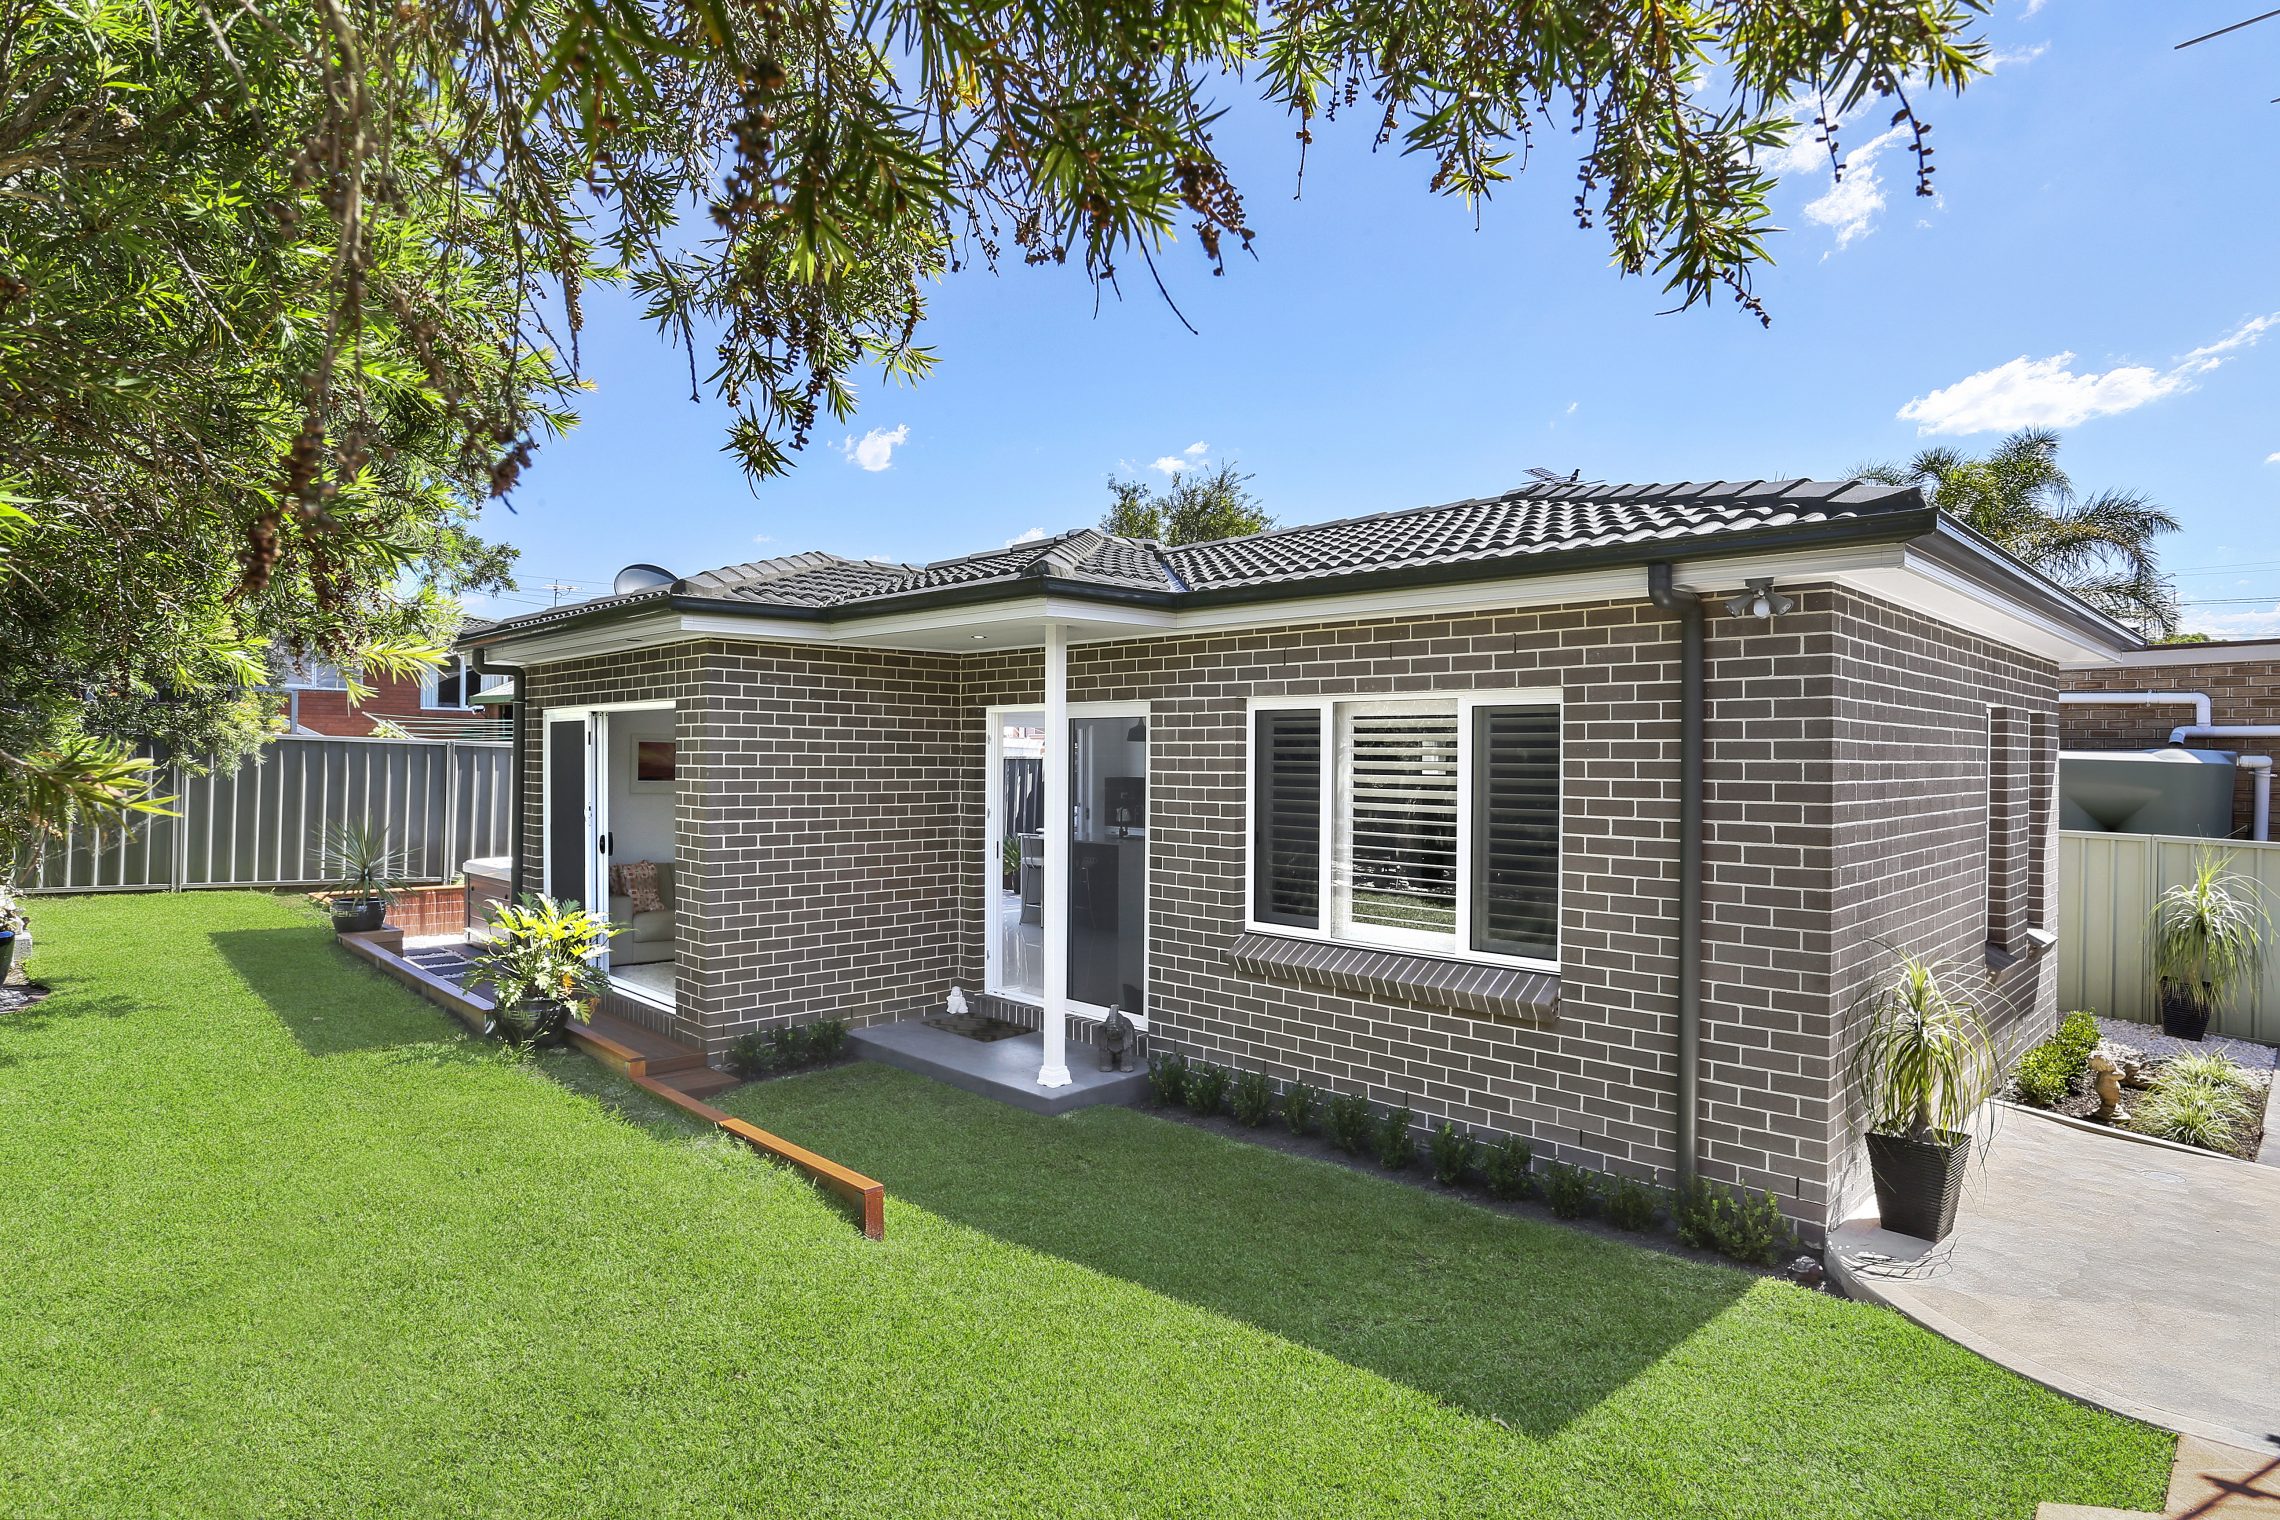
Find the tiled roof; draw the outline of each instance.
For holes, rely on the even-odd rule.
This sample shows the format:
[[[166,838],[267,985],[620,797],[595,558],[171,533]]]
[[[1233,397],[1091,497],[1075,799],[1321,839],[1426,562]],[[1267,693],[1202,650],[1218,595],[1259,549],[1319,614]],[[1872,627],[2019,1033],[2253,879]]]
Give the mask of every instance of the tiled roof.
[[[1801,480],[1608,486],[1596,483],[1540,483],[1492,497],[1327,522],[1168,549],[1087,529],[931,564],[914,565],[809,552],[690,575],[683,584],[688,595],[791,611],[829,612],[931,591],[996,584],[1010,591],[1034,581],[1168,594],[1318,583],[1331,590],[1345,576],[1509,561],[1517,567],[1579,551],[1636,545],[1643,560],[1664,545],[1921,510],[1924,499],[1911,487]],[[664,595],[652,590],[509,620],[510,625],[554,621],[564,614]]]

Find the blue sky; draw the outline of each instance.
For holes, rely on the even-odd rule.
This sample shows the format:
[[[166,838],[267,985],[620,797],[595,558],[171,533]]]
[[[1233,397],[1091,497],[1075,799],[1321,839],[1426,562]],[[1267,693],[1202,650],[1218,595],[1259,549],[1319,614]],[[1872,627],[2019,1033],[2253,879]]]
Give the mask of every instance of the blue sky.
[[[804,548],[925,561],[1097,520],[1112,472],[1163,480],[1175,461],[1236,459],[1280,520],[1292,524],[1496,492],[1539,465],[1611,481],[1834,475],[1935,442],[1976,449],[2029,420],[2059,427],[2077,487],[2143,489],[2185,521],[2166,548],[2193,626],[2226,636],[2280,633],[2280,265],[2280,19],[2180,53],[2175,42],[2254,13],[2245,0],[2148,6],[2045,0],[2001,7],[1986,28],[1999,65],[1963,98],[1933,101],[1939,197],[1917,199],[1909,159],[1873,109],[1842,134],[1851,165],[1841,187],[1807,150],[1784,172],[1774,266],[1759,279],[1772,329],[1725,305],[1671,316],[1656,285],[1617,277],[1600,234],[1573,227],[1571,169],[1559,139],[1480,216],[1426,191],[1424,165],[1370,147],[1359,119],[1320,132],[1297,200],[1290,122],[1239,97],[1221,136],[1258,232],[1257,253],[1213,279],[1190,240],[1157,255],[1194,336],[1143,282],[1100,301],[1072,270],[967,271],[938,286],[925,338],[941,356],[936,377],[915,388],[866,383],[853,427],[819,434],[791,476],[750,490],[720,446],[727,416],[715,402],[690,403],[686,362],[614,298],[590,296],[582,360],[594,387],[575,433],[543,449],[513,503],[486,511],[485,531],[523,548],[520,592],[476,608],[494,615],[598,593],[621,564],[647,559],[682,573]]]

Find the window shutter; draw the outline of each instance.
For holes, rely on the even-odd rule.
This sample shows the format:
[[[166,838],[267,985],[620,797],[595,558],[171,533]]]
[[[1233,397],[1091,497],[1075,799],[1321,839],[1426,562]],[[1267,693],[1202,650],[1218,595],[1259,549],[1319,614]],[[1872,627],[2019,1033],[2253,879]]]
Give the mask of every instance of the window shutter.
[[[1259,711],[1254,738],[1253,918],[1259,922],[1314,929],[1320,926],[1320,906],[1322,722],[1319,711]]]
[[[1353,924],[1452,937],[1456,930],[1456,847],[1459,816],[1457,718],[1453,711],[1364,712],[1350,715],[1351,787],[1348,805],[1349,918]]]
[[[1473,738],[1472,947],[1485,952],[1556,960],[1559,893],[1559,708],[1551,706],[1475,708]]]

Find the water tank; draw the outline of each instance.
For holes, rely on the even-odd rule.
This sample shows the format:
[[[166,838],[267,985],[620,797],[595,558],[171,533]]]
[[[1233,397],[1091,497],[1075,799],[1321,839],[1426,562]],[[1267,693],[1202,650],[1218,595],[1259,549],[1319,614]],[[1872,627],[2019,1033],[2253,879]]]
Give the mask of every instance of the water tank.
[[[2218,838],[2230,836],[2233,830],[2235,755],[2230,751],[2170,747],[2143,750],[2065,751],[2060,754],[2060,827],[2070,830],[2161,834]]]

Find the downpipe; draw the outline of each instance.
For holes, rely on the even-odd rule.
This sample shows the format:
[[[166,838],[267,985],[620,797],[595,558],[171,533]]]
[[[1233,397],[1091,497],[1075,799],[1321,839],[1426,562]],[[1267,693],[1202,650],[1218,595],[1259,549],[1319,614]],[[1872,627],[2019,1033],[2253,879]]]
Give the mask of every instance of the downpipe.
[[[1705,677],[1706,614],[1699,597],[1675,589],[1672,566],[1666,562],[1648,566],[1649,600],[1679,618],[1681,638],[1680,849],[1676,1104],[1675,1122],[1678,1178],[1682,1188],[1696,1181],[1699,1149],[1699,1101],[1703,943],[1703,860]]]
[[[480,644],[470,650],[470,667],[479,675],[496,675],[514,682],[515,697],[512,720],[510,780],[510,902],[520,903],[525,891],[524,842],[525,819],[524,802],[528,693],[524,666],[495,664],[487,658],[487,652]]]

